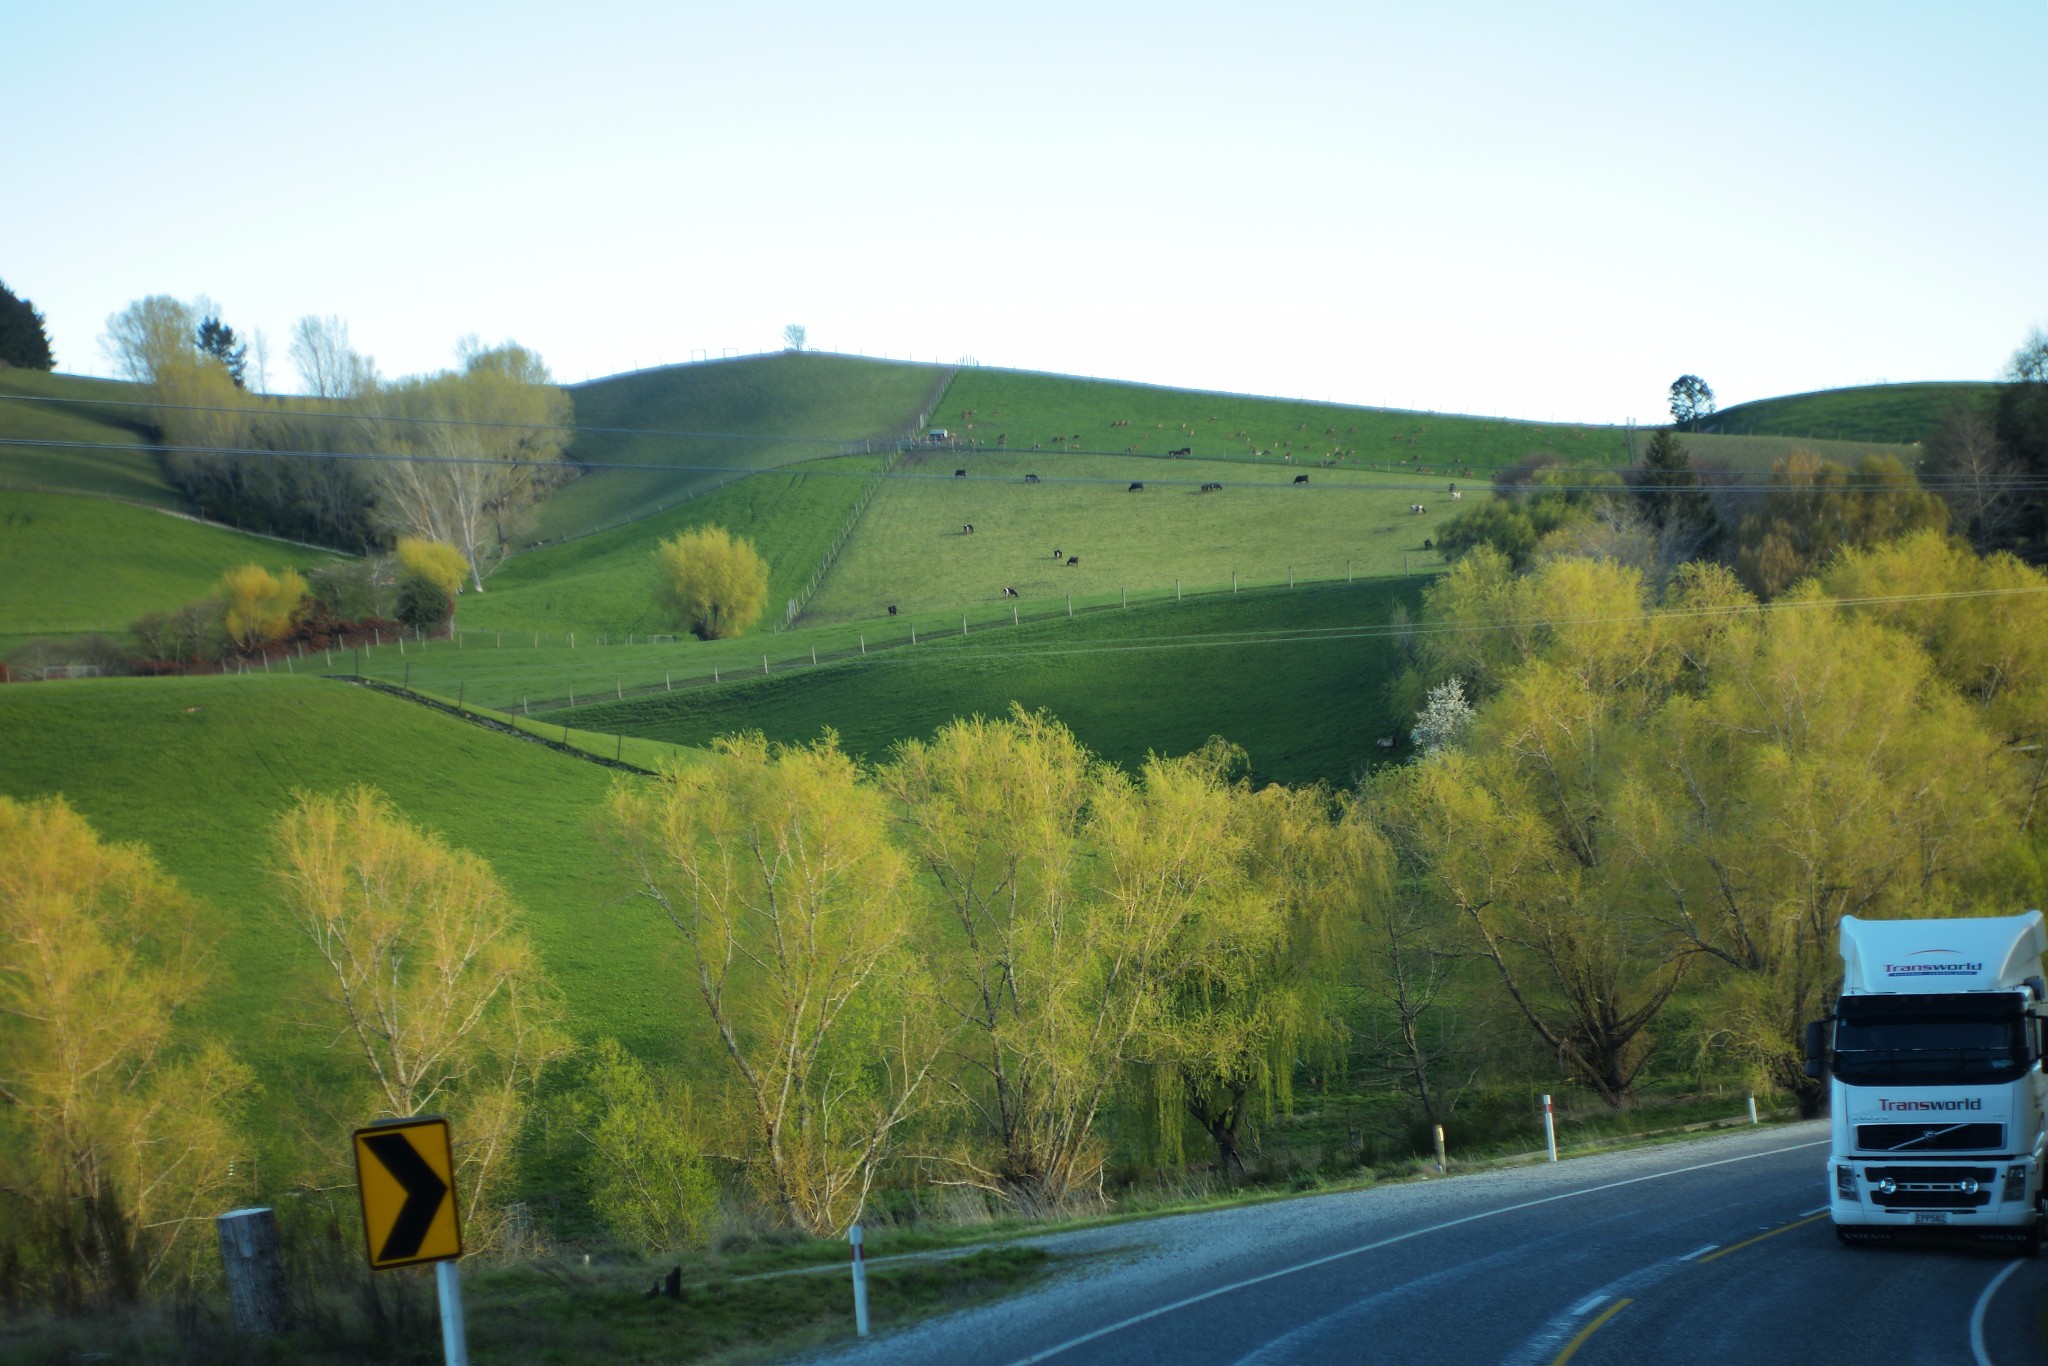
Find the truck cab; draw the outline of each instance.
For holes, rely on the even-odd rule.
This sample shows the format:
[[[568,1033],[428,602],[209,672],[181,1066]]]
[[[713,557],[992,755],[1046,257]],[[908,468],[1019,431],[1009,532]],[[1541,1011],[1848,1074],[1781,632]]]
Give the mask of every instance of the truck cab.
[[[2048,1090],[2043,1071],[2044,953],[2048,944],[2039,910],[2016,916],[1975,919],[1874,921],[1843,917],[1840,944],[1845,973],[1834,1016],[1808,1027],[1808,1073],[1829,1074],[1831,1140],[1827,1179],[1833,1225],[1843,1242],[1883,1241],[1908,1232],[1947,1231],[2038,1252],[2043,1234],[2044,1105]]]

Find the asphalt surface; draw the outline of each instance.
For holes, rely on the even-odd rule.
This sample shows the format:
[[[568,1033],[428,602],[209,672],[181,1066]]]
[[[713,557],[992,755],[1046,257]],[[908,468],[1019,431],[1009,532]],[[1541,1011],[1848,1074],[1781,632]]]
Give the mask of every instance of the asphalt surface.
[[[870,1340],[829,1359],[851,1363],[1102,1363],[1495,1362],[1532,1366],[1704,1362],[2045,1364],[2040,1317],[2048,1298],[2048,1256],[2032,1261],[1972,1245],[1839,1246],[1824,1212],[1825,1124],[1799,1124],[1550,1164],[1081,1231],[1030,1240],[1055,1252],[1082,1254],[1073,1270],[1024,1295]]]

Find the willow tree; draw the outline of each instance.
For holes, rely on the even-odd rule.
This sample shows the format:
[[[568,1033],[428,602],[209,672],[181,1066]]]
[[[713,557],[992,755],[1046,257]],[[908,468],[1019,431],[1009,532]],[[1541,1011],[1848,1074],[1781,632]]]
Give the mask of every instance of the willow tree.
[[[90,1299],[134,1300],[150,1282],[193,1264],[211,1251],[210,1222],[234,1191],[234,1162],[245,1149],[234,1118],[252,1078],[224,1049],[193,1034],[187,1015],[207,982],[206,961],[212,939],[199,908],[141,847],[106,843],[59,797],[24,804],[0,795],[0,1261],[71,1309]]]
[[[457,1176],[471,1241],[484,1248],[503,1241],[509,1229],[500,1194],[507,1180],[533,1088],[547,1067],[567,1052],[556,993],[521,925],[522,911],[485,861],[408,822],[375,790],[360,786],[338,797],[302,793],[274,827],[276,875],[289,922],[311,947],[332,989],[327,1004],[337,1046],[351,1059],[365,1115],[404,1117],[436,1111],[448,1114],[456,1145]]]
[[[926,1001],[924,964],[912,935],[916,900],[909,861],[888,837],[888,804],[829,735],[814,745],[771,747],[758,733],[716,741],[708,762],[664,768],[655,782],[614,786],[607,807],[638,891],[679,935],[700,1016],[727,1062],[726,1141],[762,1197],[793,1225],[816,1235],[837,1235],[858,1218],[903,1126],[928,1104],[941,1042]]]
[[[953,1026],[942,1081],[968,1117],[970,1140],[964,1151],[944,1155],[939,1180],[965,1180],[1030,1211],[1054,1209],[1097,1183],[1105,1151],[1095,1124],[1127,1036],[1104,1037],[1103,1020],[1127,985],[1097,971],[1097,947],[1088,933],[1083,833],[1101,773],[1099,764],[1063,725],[1014,705],[1009,719],[956,719],[928,741],[905,740],[878,779],[893,800],[909,852],[927,874],[950,931],[932,952],[934,998]]]

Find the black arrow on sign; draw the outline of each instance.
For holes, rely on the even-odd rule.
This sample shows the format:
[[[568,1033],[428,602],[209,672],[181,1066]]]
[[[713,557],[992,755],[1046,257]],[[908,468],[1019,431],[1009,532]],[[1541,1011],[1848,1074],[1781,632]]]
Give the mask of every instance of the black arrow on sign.
[[[416,1255],[449,1188],[401,1132],[363,1136],[362,1141],[406,1191],[406,1199],[378,1255],[378,1262],[402,1261]]]

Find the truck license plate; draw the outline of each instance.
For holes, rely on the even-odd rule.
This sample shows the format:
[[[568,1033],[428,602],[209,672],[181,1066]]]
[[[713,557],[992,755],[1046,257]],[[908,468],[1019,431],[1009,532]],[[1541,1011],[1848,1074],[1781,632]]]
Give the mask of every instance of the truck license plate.
[[[1949,1222],[1947,1212],[1929,1211],[1915,1212],[1914,1221],[1915,1225],[1945,1225]]]

